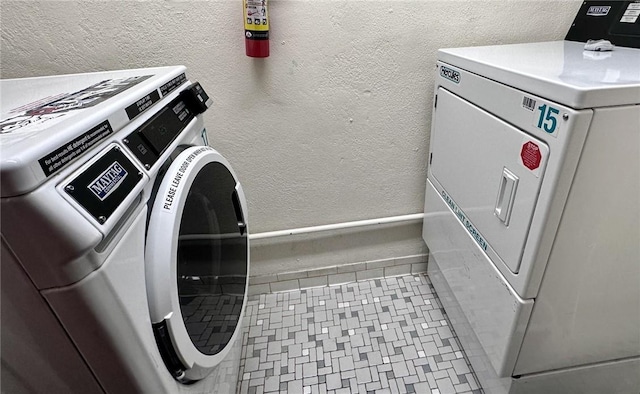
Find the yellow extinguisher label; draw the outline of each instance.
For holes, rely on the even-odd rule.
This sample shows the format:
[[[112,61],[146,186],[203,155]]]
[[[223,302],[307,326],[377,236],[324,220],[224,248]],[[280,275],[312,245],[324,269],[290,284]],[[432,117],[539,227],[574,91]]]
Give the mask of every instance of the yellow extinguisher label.
[[[268,13],[267,8],[267,0],[243,0],[244,4],[245,30],[256,31],[268,31],[269,29]]]

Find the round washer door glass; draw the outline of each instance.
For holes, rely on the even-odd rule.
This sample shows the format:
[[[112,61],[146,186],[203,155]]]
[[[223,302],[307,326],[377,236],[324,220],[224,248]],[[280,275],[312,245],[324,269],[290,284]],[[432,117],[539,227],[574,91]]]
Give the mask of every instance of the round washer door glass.
[[[246,278],[247,239],[244,235],[244,229],[239,227],[235,209],[235,180],[227,168],[219,162],[205,164],[193,181],[184,206],[178,237],[177,260],[177,287],[181,312],[188,333],[193,343],[200,352],[209,355],[217,354],[229,343],[238,323],[243,303]]]
[[[168,367],[179,380],[196,380],[206,376],[207,372],[221,361],[237,336],[246,296],[248,265],[248,239],[245,219],[246,205],[242,190],[225,159],[210,147],[191,147],[181,153],[172,164],[162,181],[150,216],[146,252],[147,283],[151,315],[154,326],[160,325],[168,338],[175,354],[162,354]],[[184,368],[169,363],[172,356],[178,358]],[[164,335],[156,330],[156,336],[162,351],[171,353],[171,349],[163,349],[158,336]]]

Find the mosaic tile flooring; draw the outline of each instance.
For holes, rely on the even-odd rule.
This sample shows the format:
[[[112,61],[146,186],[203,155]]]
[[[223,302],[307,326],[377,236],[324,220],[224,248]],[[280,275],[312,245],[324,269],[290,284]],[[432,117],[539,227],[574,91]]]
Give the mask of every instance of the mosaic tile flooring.
[[[242,359],[238,390],[240,394],[283,393],[294,394],[407,393],[430,394],[465,393],[483,393],[459,344],[427,276],[419,274],[405,276],[376,279],[346,284],[255,296],[249,300],[244,325]]]

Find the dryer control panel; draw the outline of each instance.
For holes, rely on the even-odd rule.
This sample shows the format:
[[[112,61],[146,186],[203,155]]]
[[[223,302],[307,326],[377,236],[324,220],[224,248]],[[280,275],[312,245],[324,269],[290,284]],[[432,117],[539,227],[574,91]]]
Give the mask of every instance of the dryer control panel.
[[[569,41],[587,42],[589,40],[594,40],[605,39],[617,46],[636,48],[640,48],[640,1],[584,1],[565,39]]]

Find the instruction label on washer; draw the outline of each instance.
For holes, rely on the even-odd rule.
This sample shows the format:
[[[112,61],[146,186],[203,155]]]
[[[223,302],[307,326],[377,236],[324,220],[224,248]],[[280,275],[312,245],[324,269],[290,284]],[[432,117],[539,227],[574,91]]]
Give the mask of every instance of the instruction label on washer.
[[[186,75],[183,73],[168,82],[162,85],[159,89],[162,96],[163,98],[185,82],[187,81]]]
[[[160,100],[160,96],[157,90],[154,90],[131,105],[125,108],[129,121],[133,119],[143,112],[149,108],[155,103]]]
[[[190,166],[197,157],[203,153],[212,149],[208,147],[202,147],[197,149],[187,156],[179,166],[177,171],[173,175],[166,193],[163,200],[163,210],[170,212],[173,210],[175,200],[180,186],[186,173]]]
[[[110,135],[113,131],[109,122],[104,121],[78,137],[41,158],[38,161],[43,171],[47,177],[51,175],[76,158],[96,144]]]

